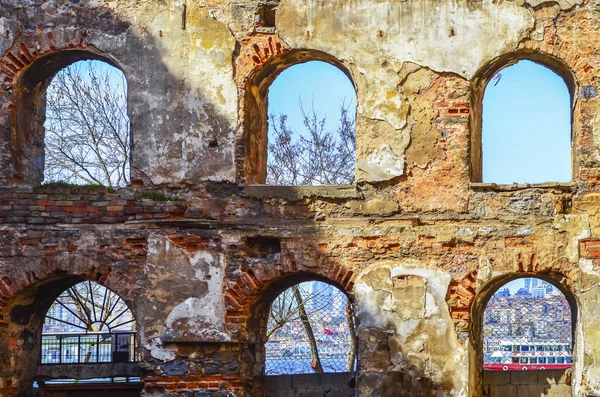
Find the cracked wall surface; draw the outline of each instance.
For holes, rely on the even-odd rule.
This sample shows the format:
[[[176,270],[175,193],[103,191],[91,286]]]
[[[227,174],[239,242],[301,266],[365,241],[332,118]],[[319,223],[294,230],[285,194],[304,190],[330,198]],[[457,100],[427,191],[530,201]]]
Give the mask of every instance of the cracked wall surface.
[[[135,314],[141,360],[135,372],[141,375],[144,396],[262,396],[310,389],[305,384],[316,381],[313,395],[324,395],[330,387],[359,396],[442,396],[447,397],[520,396],[537,389],[550,396],[600,396],[599,284],[600,280],[600,97],[600,8],[594,1],[426,0],[284,0],[20,1],[0,0],[0,396],[28,396],[39,373],[40,333],[46,309],[63,290],[83,280],[93,280],[120,294]],[[348,75],[357,90],[357,180],[352,186],[265,187],[268,89],[272,81],[289,66],[312,60],[328,61]],[[497,185],[480,183],[482,92],[494,73],[523,58],[546,65],[564,78],[572,94],[573,179],[568,183]],[[131,186],[117,190],[43,184],[45,90],[50,78],[63,67],[82,59],[100,59],[120,68],[128,79],[128,110],[132,133]],[[306,280],[327,281],[345,291],[353,304],[357,329],[358,363],[356,373],[314,380],[298,376],[264,382],[266,320],[271,300],[287,287]],[[482,315],[488,298],[504,283],[521,276],[544,278],[563,290],[574,310],[574,365],[567,373],[488,376],[482,369]]]

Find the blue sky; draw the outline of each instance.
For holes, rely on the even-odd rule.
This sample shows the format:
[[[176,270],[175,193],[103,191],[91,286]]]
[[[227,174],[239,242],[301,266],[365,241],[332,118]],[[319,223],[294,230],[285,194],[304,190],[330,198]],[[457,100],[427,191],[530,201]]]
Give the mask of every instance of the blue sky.
[[[521,61],[516,64],[501,70],[486,88],[483,104],[483,181],[499,183],[533,183],[550,181],[563,182],[571,180],[571,113],[570,96],[565,83],[557,74],[538,64],[528,61]],[[293,66],[283,71],[270,86],[268,97],[270,114],[287,114],[289,123],[298,133],[303,131],[302,118],[299,107],[300,99],[308,112],[312,105],[322,115],[326,116],[328,130],[336,130],[341,103],[349,104],[353,114],[356,107],[356,93],[351,81],[339,68],[324,62],[312,61]],[[114,79],[116,84],[120,72],[104,62],[92,61],[97,67],[115,70]]]
[[[493,79],[486,89],[483,105],[483,182],[514,183],[565,182],[571,180],[571,124],[570,95],[562,78],[547,68],[529,61],[522,61],[501,71],[499,80]],[[281,73],[271,86],[269,92],[269,113],[288,115],[289,124],[299,132],[303,130],[302,119],[299,109],[299,98],[303,101],[306,110],[313,100],[316,109],[326,115],[329,128],[334,129],[338,118],[340,103],[344,100],[351,101],[353,110],[356,103],[355,90],[347,76],[336,67],[323,62],[313,61],[290,67]]]
[[[499,81],[493,78],[486,88],[483,104],[483,182],[510,183],[565,182],[571,180],[571,123],[570,96],[563,79],[547,68],[529,61],[523,61],[500,71]]]
[[[524,287],[524,282],[525,278],[521,278],[514,280],[502,286],[501,288],[508,287],[511,293],[511,294],[515,294],[519,289]]]
[[[348,77],[338,68],[325,62],[317,61],[312,61],[295,65],[283,71],[275,80],[269,89],[268,99],[269,107],[269,114],[287,114],[289,125],[294,127],[299,134],[303,131],[302,116],[299,109],[299,100],[301,100],[306,111],[311,110],[311,104],[314,103],[314,108],[327,117],[327,128],[334,131],[338,124],[340,107],[343,101],[350,106],[353,117],[356,106],[356,94],[352,83]]]

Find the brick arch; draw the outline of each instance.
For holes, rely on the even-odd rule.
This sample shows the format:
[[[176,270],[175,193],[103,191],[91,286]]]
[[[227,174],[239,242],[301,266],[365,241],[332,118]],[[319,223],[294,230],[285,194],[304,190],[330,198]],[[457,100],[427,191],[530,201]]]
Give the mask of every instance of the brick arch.
[[[94,263],[81,264],[81,258],[67,258],[66,254],[51,260],[42,259],[36,263],[22,263],[22,266],[14,266],[0,275],[0,359],[3,363],[0,379],[5,382],[9,380],[15,382],[11,389],[10,382],[0,386],[0,390],[14,392],[10,395],[25,395],[34,379],[42,350],[41,335],[44,321],[48,310],[57,297],[68,288],[83,281],[89,280],[104,286],[117,294],[132,312],[139,330],[139,317],[136,312],[133,299],[134,291],[130,282],[119,282],[119,272],[113,269],[110,265]]]
[[[60,70],[79,60],[99,60],[107,63],[125,73],[119,62],[111,55],[100,51],[88,42],[87,31],[79,29],[62,29],[54,33],[50,31],[37,36],[24,36],[16,41],[0,58],[0,81],[5,92],[8,105],[6,109],[7,114],[0,116],[10,119],[11,131],[8,146],[5,142],[2,146],[10,150],[11,173],[7,179],[18,183],[34,185],[43,182],[43,144],[46,100],[46,90],[52,77]]]
[[[446,299],[449,309],[450,315],[458,332],[464,331],[468,330],[471,320],[471,308],[477,292],[477,270],[459,276],[453,277],[448,287]]]
[[[568,277],[564,272],[558,271],[523,271],[522,268],[515,266],[515,271],[511,272],[507,272],[494,277],[487,281],[477,289],[477,293],[471,304],[471,323],[470,342],[472,347],[469,351],[469,362],[474,363],[474,367],[469,374],[472,384],[479,385],[479,389],[483,388],[483,317],[489,301],[494,294],[503,286],[510,282],[520,278],[537,278],[548,282],[558,288],[567,300],[571,310],[572,341],[575,345],[578,343],[576,330],[579,314],[577,299],[571,288],[568,284]],[[573,355],[574,364],[576,359],[575,355]]]
[[[240,342],[249,347],[247,356],[249,360],[242,366],[247,369],[242,381],[249,390],[253,390],[254,395],[262,395],[263,375],[265,360],[265,338],[271,302],[284,290],[299,283],[309,281],[321,281],[331,284],[345,293],[352,303],[355,273],[342,263],[337,263],[319,252],[318,248],[312,245],[287,241],[282,244],[281,261],[277,263],[266,261],[262,263],[253,263],[252,267],[239,272],[224,289],[226,327],[233,340]]]
[[[254,35],[242,41],[240,50],[235,62],[235,67],[236,81],[240,84],[246,80],[251,78],[263,65],[272,59],[281,55],[289,49],[288,45],[277,35]]]
[[[569,294],[574,296],[570,290],[563,281],[569,280],[565,273],[550,273],[541,271],[536,253],[528,250],[518,250],[510,256],[514,272],[509,272],[485,281],[478,280],[478,270],[467,272],[453,277],[448,287],[446,298],[449,311],[457,332],[469,332],[474,333],[478,332],[477,325],[473,321],[477,322],[479,318],[478,310],[485,310],[485,306],[493,294],[506,283],[519,278],[535,277],[548,281],[559,288],[565,295]],[[560,277],[560,281],[555,280]]]
[[[488,280],[477,288],[475,297],[471,300],[470,313],[472,334],[475,339],[481,334],[481,323],[483,318],[483,314],[491,297],[503,286],[512,281],[522,278],[538,278],[551,284],[557,288],[567,299],[571,307],[573,323],[576,321],[578,310],[577,300],[571,286],[567,284],[569,279],[568,275],[561,271],[549,271],[529,270],[526,268],[516,267],[515,271],[503,273]]]
[[[247,269],[239,273],[235,281],[225,288],[224,295],[226,312],[225,317],[228,331],[233,334],[237,334],[240,341],[248,338],[248,328],[254,327],[248,323],[260,315],[264,308],[269,305],[273,299],[287,288],[298,283],[308,281],[322,281],[333,285],[348,295],[351,300],[355,277],[354,272],[342,264],[334,263],[322,257],[315,251],[309,250],[313,252],[302,251],[296,254],[287,252],[282,255],[282,262],[280,266],[273,265],[262,268]],[[297,256],[302,256],[308,255],[312,257],[311,261],[317,261],[319,266],[306,266]],[[256,329],[249,332],[256,338],[260,330]],[[258,324],[259,329],[263,324]]]
[[[240,122],[242,126],[236,139],[235,150],[237,179],[243,182],[251,184],[258,183],[265,183],[266,179],[268,114],[267,94],[270,86],[280,73],[292,66],[311,61],[320,61],[328,63],[336,67],[347,76],[351,83],[355,86],[352,74],[343,62],[333,56],[321,51],[312,49],[290,49],[284,41],[276,35],[256,35],[244,42],[235,61],[235,77],[241,100],[239,104],[241,118]]]
[[[72,266],[72,261],[58,259],[50,261],[42,258],[40,266],[33,268],[26,269],[15,267],[0,276],[0,312],[2,312],[9,306],[12,299],[43,284],[63,280],[87,280],[95,282],[111,290],[122,298],[130,309],[134,309],[133,300],[134,289],[130,288],[130,284],[121,280],[113,275],[113,270],[110,265],[94,263],[90,265],[78,265]],[[4,315],[0,314],[0,324],[5,324],[9,321]]]
[[[84,30],[78,30],[65,30],[60,41],[56,40],[52,32],[48,32],[37,37],[37,41],[16,44],[3,55],[1,61],[0,78],[5,88],[9,88],[18,83],[21,76],[29,67],[45,57],[55,54],[59,54],[63,52],[77,50],[84,51],[89,53],[90,58],[97,58],[103,54],[87,42],[87,32]],[[106,59],[110,63],[114,65],[115,61]],[[103,57],[108,58],[105,54]]]

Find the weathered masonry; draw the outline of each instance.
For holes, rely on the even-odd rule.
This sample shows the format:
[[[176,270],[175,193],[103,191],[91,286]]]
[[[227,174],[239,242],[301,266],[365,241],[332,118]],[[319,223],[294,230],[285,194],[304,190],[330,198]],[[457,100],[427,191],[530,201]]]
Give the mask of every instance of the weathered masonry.
[[[0,0],[0,396],[27,396],[48,377],[140,376],[141,383],[121,395],[170,396],[257,396],[312,391],[324,395],[332,384],[361,396],[600,396],[600,214],[600,6],[593,0],[554,1],[522,0],[278,0],[160,0],[76,1]],[[267,92],[271,82],[284,68],[310,60],[321,60],[337,66],[353,80],[357,94],[357,178],[351,186],[266,187]],[[43,185],[45,89],[57,70],[83,58],[103,60],[123,71],[128,81],[128,109],[132,127],[131,186],[116,191]],[[499,70],[525,58],[556,71],[570,88],[572,108],[572,182],[529,185],[481,184],[482,95],[488,82]],[[270,301],[287,287],[306,280],[326,281],[345,291],[353,303],[357,330],[358,361],[356,374],[264,380],[264,336]],[[482,318],[488,299],[505,282],[524,276],[541,278],[557,286],[571,303],[573,320],[573,367],[565,371],[491,374],[482,370]],[[126,302],[136,320],[139,364],[122,366],[44,368],[41,364],[41,326],[49,307],[64,290],[86,280],[105,286]],[[44,391],[49,396],[65,395],[55,385]]]

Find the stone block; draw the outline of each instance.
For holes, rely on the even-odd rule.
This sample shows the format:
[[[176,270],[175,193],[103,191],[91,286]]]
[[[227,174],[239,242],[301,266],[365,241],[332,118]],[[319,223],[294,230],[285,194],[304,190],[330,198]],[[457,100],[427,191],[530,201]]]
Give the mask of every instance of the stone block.
[[[266,376],[264,386],[266,392],[275,392],[285,390],[292,390],[292,375],[278,375],[276,376]]]
[[[295,393],[294,397],[325,397],[326,395],[326,391],[320,388],[316,387],[315,388],[307,389],[297,389],[295,390],[296,394]]]
[[[521,397],[546,397],[546,390],[547,386],[543,385],[529,384],[524,385],[517,385],[517,392],[516,396]],[[562,397],[567,397],[566,395]]]
[[[538,371],[538,384],[547,384],[552,385],[570,383],[567,381],[570,377],[570,370],[549,370],[545,371]]]
[[[507,385],[511,383],[511,373],[507,371],[484,371],[483,376],[483,385]]]
[[[489,392],[490,397],[510,397],[517,396],[517,386],[513,385],[502,385],[498,386],[491,386],[490,389],[490,394]]]
[[[344,372],[342,373],[329,373],[321,374],[320,383],[324,388],[349,388],[348,383],[353,379],[353,374]]]
[[[266,395],[268,397],[296,397],[296,391],[293,389],[289,389],[287,390],[283,390],[267,392]]]
[[[565,397],[572,396],[572,389],[570,385],[562,384],[558,384],[554,385],[546,386],[546,397]]]
[[[297,389],[313,389],[319,385],[320,385],[320,380],[321,374],[301,374],[299,375],[292,375],[292,388]]]
[[[326,395],[329,396],[350,397],[355,397],[355,392],[354,388],[343,388],[337,389],[333,388],[335,389],[330,389],[329,394]]]
[[[538,382],[538,371],[511,371],[511,384],[518,385],[536,385]]]

